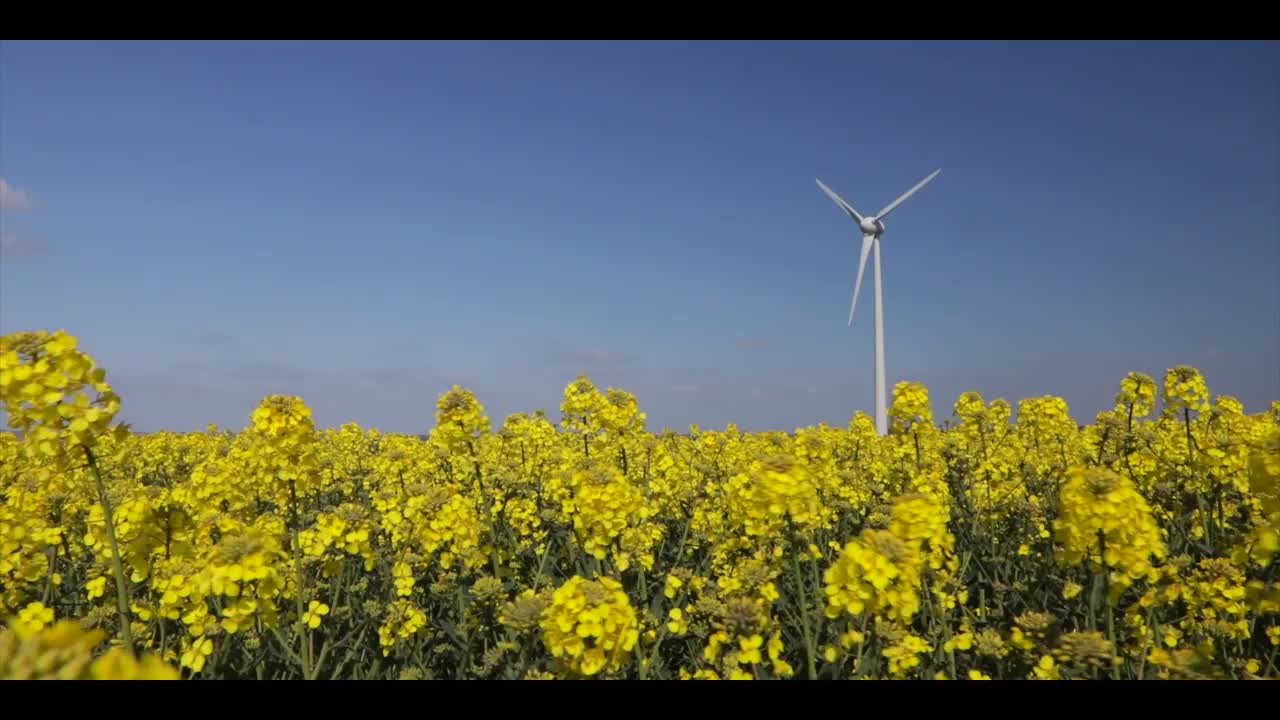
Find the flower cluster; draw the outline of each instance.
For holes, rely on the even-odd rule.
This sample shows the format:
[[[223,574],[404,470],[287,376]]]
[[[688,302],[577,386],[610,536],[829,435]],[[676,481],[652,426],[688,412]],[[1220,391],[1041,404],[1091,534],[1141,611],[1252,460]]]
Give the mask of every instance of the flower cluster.
[[[935,424],[926,387],[912,382],[896,386],[892,431],[881,437],[869,415],[855,411],[846,426],[808,425],[791,431],[746,432],[735,426],[650,432],[636,396],[579,378],[566,387],[558,426],[542,410],[508,415],[494,432],[476,395],[454,386],[425,408],[426,437],[359,427],[318,428],[302,398],[272,394],[247,411],[243,428],[139,434],[112,425],[117,402],[104,375],[65,333],[20,333],[0,338],[0,389],[11,432],[0,432],[0,637],[0,677],[97,677],[508,679],[595,677],[638,679],[910,678],[914,679],[1277,678],[1280,600],[1275,563],[1280,544],[1280,402],[1254,409],[1251,399],[1211,394],[1198,370],[1174,367],[1162,385],[1137,372],[1122,377],[1115,404],[1081,425],[1060,397],[990,398],[968,391],[955,400],[953,420]]]
[[[472,392],[455,385],[451,390],[443,394],[437,402],[436,425],[431,434],[431,440],[449,454],[467,456],[471,451],[470,443],[490,430],[490,422],[482,406]]]
[[[1183,365],[1179,365],[1168,370],[1165,375],[1163,388],[1165,409],[1167,413],[1177,415],[1185,411],[1207,411],[1209,407],[1209,393],[1204,376],[1195,368]]]
[[[0,406],[8,416],[8,426],[20,430],[24,442],[23,453],[30,459],[43,458],[66,463],[69,453],[91,451],[100,437],[106,433],[120,406],[120,399],[105,379],[105,370],[97,366],[93,358],[77,349],[77,339],[61,330],[53,333],[40,331],[0,336]],[[84,460],[81,454],[75,461]]]
[[[1136,372],[1130,372],[1121,380],[1120,391],[1116,396],[1115,401],[1118,409],[1123,408],[1126,413],[1131,413],[1134,418],[1143,418],[1150,414],[1155,406],[1157,391],[1157,386],[1154,380],[1148,374]]]
[[[826,616],[833,619],[845,614],[856,617],[868,613],[908,623],[920,608],[919,581],[923,564],[916,547],[888,530],[866,530],[854,541],[847,544],[833,566],[825,572]]]
[[[591,581],[575,575],[556,589],[540,623],[546,648],[570,673],[591,676],[604,672],[618,672],[628,660],[638,641],[639,629],[637,615],[620,583],[608,576]]]
[[[102,630],[88,630],[75,620],[63,620],[45,629],[34,631],[29,629],[0,630],[0,680],[177,680],[180,676],[177,670],[152,653],[144,653],[140,659],[120,647],[111,648],[100,654],[94,653],[106,637]]]
[[[789,526],[804,531],[815,529],[823,524],[827,510],[821,503],[816,483],[806,467],[789,454],[772,454],[755,460],[747,472],[737,476],[731,481],[732,505],[747,536],[768,538],[777,537]]]
[[[628,527],[641,522],[645,516],[645,497],[615,466],[599,461],[586,460],[580,464],[569,478],[569,486],[572,490],[571,498],[563,505],[563,512],[572,518],[574,532],[585,552],[603,561],[615,547]]]
[[[1094,567],[1100,566],[1112,574],[1118,588],[1145,576],[1151,568],[1151,560],[1165,557],[1166,548],[1147,501],[1136,489],[1131,481],[1106,468],[1075,465],[1070,471],[1062,491],[1062,516],[1056,525],[1056,539],[1062,544],[1061,559],[1066,564],[1077,564],[1087,559]]]
[[[928,390],[921,384],[917,382],[901,381],[894,386],[892,402],[888,411],[892,432],[906,432],[921,425],[932,425],[933,419]]]
[[[295,503],[298,496],[304,496],[312,490],[318,464],[316,434],[310,410],[301,398],[278,395],[273,395],[264,399],[253,413],[250,431],[255,451],[250,462],[255,476],[267,484],[286,488],[291,503]]]

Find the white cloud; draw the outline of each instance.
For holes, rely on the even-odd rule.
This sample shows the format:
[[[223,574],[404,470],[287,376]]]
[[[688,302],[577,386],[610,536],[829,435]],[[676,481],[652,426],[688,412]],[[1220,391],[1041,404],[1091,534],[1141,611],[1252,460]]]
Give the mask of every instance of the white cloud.
[[[48,245],[44,240],[0,229],[0,257],[17,259],[17,258],[41,256],[48,252]]]
[[[23,210],[32,208],[34,205],[34,200],[30,193],[26,191],[12,186],[4,179],[0,177],[0,210]]]

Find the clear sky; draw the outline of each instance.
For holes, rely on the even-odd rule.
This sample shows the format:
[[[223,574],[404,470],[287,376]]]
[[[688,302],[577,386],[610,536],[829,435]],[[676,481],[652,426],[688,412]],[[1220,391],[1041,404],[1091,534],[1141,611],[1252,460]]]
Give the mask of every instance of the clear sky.
[[[99,360],[123,397],[122,418],[141,430],[243,427],[262,395],[302,394],[323,426],[352,421],[390,431],[425,432],[433,425],[434,399],[455,382],[475,390],[496,424],[509,413],[544,408],[557,417],[562,390],[578,374],[635,392],[654,429],[737,422],[745,429],[789,429],[873,411],[873,289],[869,270],[852,329],[846,326],[860,243],[856,227],[814,184],[818,176],[863,212],[874,212],[937,167],[942,174],[893,213],[883,240],[888,379],[924,381],[941,420],[964,389],[992,398],[1060,394],[1083,423],[1108,406],[1124,373],[1190,363],[1205,371],[1211,391],[1236,395],[1252,413],[1280,396],[1280,46],[1275,43],[867,42],[51,43],[5,41],[0,47],[0,173],[3,202],[0,331],[66,328]]]

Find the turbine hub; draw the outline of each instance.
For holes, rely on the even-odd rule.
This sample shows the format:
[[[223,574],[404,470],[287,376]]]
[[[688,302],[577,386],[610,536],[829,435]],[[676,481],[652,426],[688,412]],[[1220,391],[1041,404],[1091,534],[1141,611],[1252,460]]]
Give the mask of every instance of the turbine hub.
[[[860,224],[860,227],[864,234],[875,235],[881,234],[884,230],[884,224],[879,220],[873,217],[864,217]]]

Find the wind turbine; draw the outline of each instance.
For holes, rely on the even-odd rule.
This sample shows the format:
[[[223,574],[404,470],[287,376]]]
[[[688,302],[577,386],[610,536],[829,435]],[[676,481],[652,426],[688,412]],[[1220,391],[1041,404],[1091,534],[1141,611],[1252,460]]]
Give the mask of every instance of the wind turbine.
[[[931,181],[941,172],[939,168],[871,217],[863,216],[820,180],[816,180],[819,187],[860,226],[863,236],[858,272],[847,324],[851,327],[868,254],[874,248],[875,312],[875,417],[877,432],[883,436],[888,430],[884,357],[884,334],[882,304],[880,249],[880,238],[885,230],[884,218],[908,198]]]

